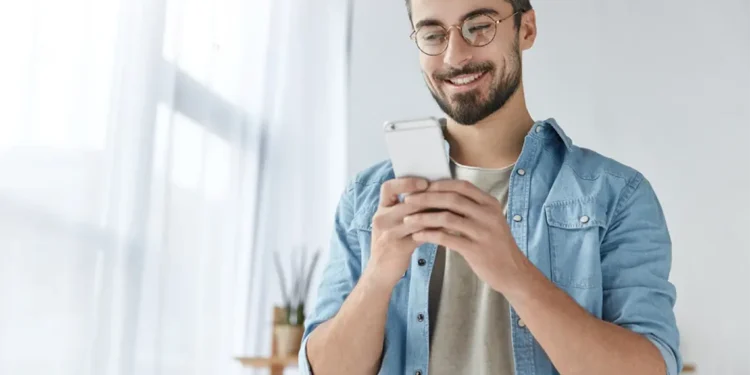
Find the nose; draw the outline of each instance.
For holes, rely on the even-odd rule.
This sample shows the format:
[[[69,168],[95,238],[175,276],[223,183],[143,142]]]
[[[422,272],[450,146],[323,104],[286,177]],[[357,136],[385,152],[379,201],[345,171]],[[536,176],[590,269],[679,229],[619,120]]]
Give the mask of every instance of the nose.
[[[472,48],[462,37],[460,28],[455,27],[455,31],[457,33],[451,35],[448,39],[448,45],[444,54],[444,63],[449,66],[455,68],[460,68],[470,61],[472,58],[471,52]],[[447,32],[451,33],[454,31],[453,27]]]

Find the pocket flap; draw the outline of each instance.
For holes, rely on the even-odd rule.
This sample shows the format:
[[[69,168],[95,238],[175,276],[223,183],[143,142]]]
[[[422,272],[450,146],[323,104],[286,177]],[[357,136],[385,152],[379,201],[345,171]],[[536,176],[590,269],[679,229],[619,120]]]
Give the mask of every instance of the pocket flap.
[[[596,226],[601,227],[606,227],[607,223],[607,217],[606,208],[599,204],[591,198],[585,198],[576,200],[553,202],[545,206],[546,216],[548,225],[555,227],[567,229],[583,229]]]

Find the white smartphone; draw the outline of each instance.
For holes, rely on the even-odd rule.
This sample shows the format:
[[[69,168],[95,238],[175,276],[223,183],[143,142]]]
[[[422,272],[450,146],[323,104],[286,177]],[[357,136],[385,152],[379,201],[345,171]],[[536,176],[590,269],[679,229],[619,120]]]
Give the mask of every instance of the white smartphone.
[[[392,164],[394,172],[396,177],[416,177],[434,181],[452,178],[448,152],[446,148],[441,124],[439,120],[433,117],[402,121],[389,121],[384,123],[385,142]]]

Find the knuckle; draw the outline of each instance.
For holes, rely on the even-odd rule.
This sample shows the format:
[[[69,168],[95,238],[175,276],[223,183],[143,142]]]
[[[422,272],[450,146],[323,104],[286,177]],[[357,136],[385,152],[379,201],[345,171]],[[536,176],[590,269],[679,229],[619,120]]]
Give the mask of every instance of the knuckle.
[[[393,180],[388,180],[383,183],[380,188],[381,193],[387,193],[391,191],[392,190]]]
[[[412,206],[417,207],[423,206],[425,204],[424,197],[417,195],[411,195],[404,201],[407,203]]]
[[[423,187],[424,182],[422,179],[416,178],[411,178],[406,181],[405,188],[409,190],[410,191],[420,191],[424,186]]]
[[[456,219],[454,216],[447,212],[444,212],[439,215],[439,217],[441,222],[447,224],[451,224],[455,223]]]
[[[407,223],[411,225],[413,224],[414,225],[420,224],[423,220],[423,215],[419,214],[413,214],[408,216],[408,220],[406,220]]]
[[[383,227],[384,221],[384,217],[382,213],[377,213],[373,216],[372,223],[373,229],[379,229]]]
[[[447,199],[449,203],[453,205],[457,205],[461,202],[461,198],[456,194],[450,194]]]

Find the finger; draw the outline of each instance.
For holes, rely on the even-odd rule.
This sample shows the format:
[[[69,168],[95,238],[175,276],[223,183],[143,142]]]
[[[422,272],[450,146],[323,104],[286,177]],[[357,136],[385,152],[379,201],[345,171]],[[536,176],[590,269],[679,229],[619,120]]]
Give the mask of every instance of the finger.
[[[417,223],[408,223],[404,222],[390,229],[385,235],[391,240],[399,240],[408,239],[413,240],[412,235],[418,232],[429,229]]]
[[[484,209],[476,202],[459,193],[452,192],[426,192],[418,193],[408,196],[405,200],[406,204],[417,206],[423,209],[428,208],[435,208],[445,210],[449,210],[457,214],[480,221],[486,220]]]
[[[434,192],[454,192],[462,195],[481,205],[496,204],[497,200],[480,189],[470,182],[461,180],[440,180],[432,183],[427,191]]]
[[[423,211],[427,208],[425,206],[417,205],[404,202],[405,203],[398,204],[394,206],[389,208],[387,215],[392,216],[396,222],[403,222],[404,218]]]
[[[478,226],[468,219],[449,211],[426,213],[418,213],[405,217],[405,223],[413,224],[432,229],[444,229],[453,234],[457,234],[472,240],[476,240],[478,235]]]
[[[398,178],[396,179],[388,180],[381,186],[380,205],[382,207],[389,207],[399,203],[399,195],[423,191],[428,188],[429,184],[428,180],[417,178]]]
[[[403,203],[399,203],[389,207],[384,207],[380,208],[373,218],[373,228],[384,229],[390,228],[401,224],[404,222],[404,218],[408,216],[424,210],[424,207]]]
[[[472,242],[467,238],[446,232],[446,231],[438,229],[424,229],[426,230],[419,231],[413,234],[412,237],[416,242],[430,243],[442,246],[446,248],[454,250],[460,253],[468,249],[472,246]]]

